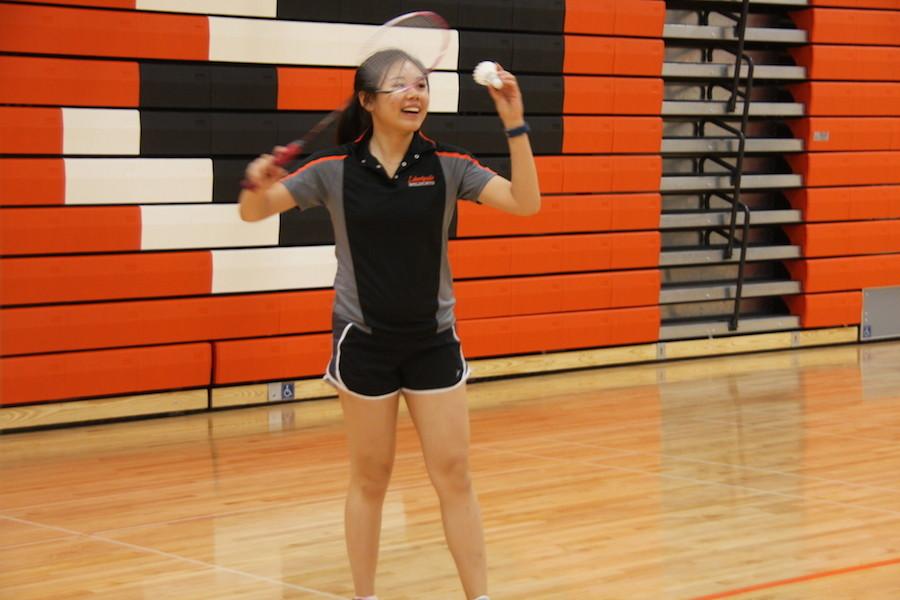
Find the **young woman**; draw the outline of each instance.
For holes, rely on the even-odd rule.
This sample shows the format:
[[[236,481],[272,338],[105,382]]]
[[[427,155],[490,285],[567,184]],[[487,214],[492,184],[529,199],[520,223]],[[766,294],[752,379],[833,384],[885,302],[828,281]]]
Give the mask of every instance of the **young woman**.
[[[290,209],[324,205],[332,216],[338,265],[335,283],[333,354],[325,378],[337,388],[344,413],[351,464],[345,515],[345,533],[356,598],[373,600],[383,502],[393,466],[399,397],[402,393],[421,441],[427,471],[439,497],[445,535],[467,598],[487,600],[486,558],[480,511],[471,482],[469,464],[469,423],[465,384],[469,373],[454,326],[452,285],[447,253],[448,231],[457,199],[465,198],[518,215],[532,215],[540,209],[538,179],[524,117],[522,97],[515,77],[500,67],[501,89],[488,88],[507,133],[512,167],[511,182],[486,169],[463,150],[437,144],[420,132],[429,107],[429,87],[421,64],[401,51],[389,50],[372,55],[357,71],[354,84],[355,100],[339,122],[339,147],[315,154],[291,175],[275,165],[273,156],[263,155],[248,166],[245,177],[256,186],[240,194],[240,214],[245,221],[256,221]]]

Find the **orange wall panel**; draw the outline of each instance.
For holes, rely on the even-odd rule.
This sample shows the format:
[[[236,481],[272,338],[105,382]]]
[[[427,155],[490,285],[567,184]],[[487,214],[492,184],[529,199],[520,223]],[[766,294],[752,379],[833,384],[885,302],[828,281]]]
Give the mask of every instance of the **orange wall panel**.
[[[786,191],[786,196],[793,208],[801,210],[806,221],[847,221],[873,219],[900,218],[900,186],[866,186],[864,187],[812,188]]]
[[[659,307],[635,308],[489,319],[480,319],[460,321],[457,327],[466,356],[470,358],[564,350],[652,342],[658,339],[660,319]]]
[[[65,193],[65,164],[63,159],[0,159],[0,206],[47,205],[64,205]]]
[[[113,207],[8,208],[0,211],[0,255],[12,255],[136,251],[141,249],[141,210],[139,206]]]
[[[62,113],[61,109],[41,108],[0,107],[0,130],[2,134],[0,138],[0,154],[61,154],[63,149],[63,132]]]
[[[789,13],[798,28],[808,30],[810,41],[815,44],[842,44],[881,45],[885,46],[900,45],[900,12],[863,10],[850,10],[826,8],[815,8]]]
[[[0,305],[11,305],[139,298],[203,295],[210,293],[212,278],[212,256],[210,252],[169,252],[162,253],[38,258],[9,258],[0,260],[0,279],[5,283],[0,289]]]
[[[134,12],[0,4],[0,51],[28,53],[189,60],[207,60],[209,55],[209,40],[208,19],[204,16],[190,16]]]
[[[217,384],[225,384],[318,376],[324,373],[331,354],[332,334],[309,335],[222,342],[215,342],[214,349],[216,358],[214,367],[213,382]]]
[[[805,293],[850,290],[859,290],[871,287],[893,286],[900,285],[900,254],[814,259],[787,261],[786,265],[793,279],[802,283],[803,289]]]
[[[801,327],[806,328],[847,326],[860,324],[862,313],[862,291],[826,294],[806,294],[795,296],[790,296],[785,299],[791,314],[801,317]]]
[[[33,57],[0,56],[0,103],[69,106],[138,107],[140,93],[139,66],[136,62],[62,59]]]
[[[96,351],[7,358],[0,359],[0,370],[4,374],[0,379],[0,405],[4,406],[56,400],[204,387],[209,386],[212,367],[212,358],[209,344],[187,344],[133,349]]]
[[[279,110],[332,110],[349,99],[353,91],[353,83],[354,71],[346,69],[308,68],[278,67],[278,91],[277,106]]]
[[[521,217],[504,213],[492,208],[469,202],[458,203],[458,214],[457,237],[477,237],[550,233],[595,232],[658,229],[662,197],[658,194],[611,194],[606,195],[581,195],[543,196],[540,212],[536,215]]]

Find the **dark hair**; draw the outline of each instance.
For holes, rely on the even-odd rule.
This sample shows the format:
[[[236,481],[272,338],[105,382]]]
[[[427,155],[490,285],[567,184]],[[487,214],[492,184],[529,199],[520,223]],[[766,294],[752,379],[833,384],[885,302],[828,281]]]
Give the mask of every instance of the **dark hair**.
[[[400,61],[408,61],[425,73],[426,69],[420,61],[403,50],[397,49],[386,49],[377,52],[368,57],[357,69],[355,74],[353,94],[348,103],[347,107],[341,115],[337,127],[337,144],[344,144],[354,141],[368,129],[372,127],[371,115],[360,105],[359,94],[374,95],[383,82],[387,72],[390,67]]]

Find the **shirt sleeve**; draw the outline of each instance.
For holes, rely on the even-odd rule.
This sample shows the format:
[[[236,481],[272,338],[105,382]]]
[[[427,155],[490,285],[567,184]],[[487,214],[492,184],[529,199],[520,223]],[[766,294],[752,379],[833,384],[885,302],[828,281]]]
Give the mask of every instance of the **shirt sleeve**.
[[[288,189],[298,207],[303,210],[319,206],[326,206],[328,199],[329,181],[333,181],[332,177],[341,175],[337,170],[341,167],[344,156],[329,156],[317,157],[313,156],[292,173],[282,179],[281,183]]]
[[[450,151],[442,151],[438,153],[449,179],[456,182],[457,198],[468,200],[476,202],[487,183],[498,174],[477,161],[470,153],[460,150],[454,149]]]

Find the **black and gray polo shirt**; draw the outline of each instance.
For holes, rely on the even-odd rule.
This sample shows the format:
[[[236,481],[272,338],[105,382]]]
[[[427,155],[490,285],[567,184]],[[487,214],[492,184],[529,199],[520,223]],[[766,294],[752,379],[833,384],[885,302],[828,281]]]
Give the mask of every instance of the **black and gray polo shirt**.
[[[480,164],[466,151],[437,143],[417,132],[395,176],[389,177],[368,149],[370,135],[364,135],[352,143],[314,154],[297,170],[282,180],[301,210],[324,205],[330,214],[334,231],[337,265],[334,312],[336,325],[352,323],[369,332],[421,335],[443,331],[454,325],[452,280],[448,258],[448,233],[457,198],[475,200],[495,173]]]

